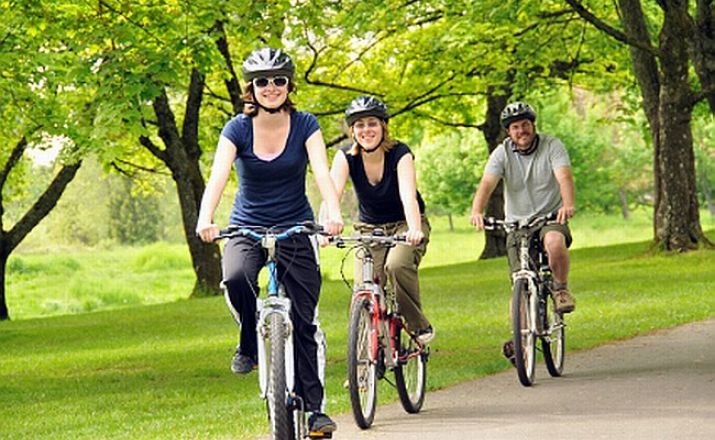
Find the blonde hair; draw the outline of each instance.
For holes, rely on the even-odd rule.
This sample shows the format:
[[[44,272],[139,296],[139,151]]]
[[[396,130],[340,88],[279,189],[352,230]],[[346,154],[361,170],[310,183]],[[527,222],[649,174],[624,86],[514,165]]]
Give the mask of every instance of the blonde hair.
[[[387,152],[393,148],[397,143],[397,141],[392,139],[389,134],[388,124],[383,120],[379,119],[383,131],[383,135],[382,140],[378,148],[382,148],[384,152]],[[360,151],[360,146],[356,140],[355,140],[353,127],[352,124],[349,128],[349,135],[353,142],[352,146],[349,152],[352,156],[358,155]]]

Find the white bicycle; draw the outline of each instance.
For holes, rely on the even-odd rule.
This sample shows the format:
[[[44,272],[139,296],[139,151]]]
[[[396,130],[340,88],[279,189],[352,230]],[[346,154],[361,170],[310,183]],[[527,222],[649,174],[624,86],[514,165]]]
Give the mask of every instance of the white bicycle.
[[[280,232],[275,228],[244,226],[230,226],[221,232],[217,239],[245,236],[256,240],[266,249],[268,257],[265,265],[268,271],[267,299],[257,299],[257,339],[259,384],[262,398],[266,401],[272,436],[276,440],[301,440],[305,438],[331,438],[333,433],[308,432],[306,425],[304,403],[294,390],[294,361],[293,326],[290,318],[291,302],[277,276],[276,243],[299,234],[311,235],[321,232],[322,228],[310,221],[289,228]]]

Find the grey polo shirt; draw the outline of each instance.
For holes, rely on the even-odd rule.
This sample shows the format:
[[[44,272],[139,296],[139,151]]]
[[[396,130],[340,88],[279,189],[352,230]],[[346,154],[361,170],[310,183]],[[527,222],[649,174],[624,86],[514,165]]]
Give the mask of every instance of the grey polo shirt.
[[[508,139],[503,142],[492,152],[485,168],[485,174],[497,176],[504,179],[506,221],[515,221],[531,217],[535,215],[544,215],[559,209],[562,205],[562,201],[559,184],[554,175],[554,170],[565,166],[570,167],[570,160],[567,152],[562,142],[553,136],[539,134],[539,145],[535,152],[527,156],[523,156],[513,152],[506,144]]]

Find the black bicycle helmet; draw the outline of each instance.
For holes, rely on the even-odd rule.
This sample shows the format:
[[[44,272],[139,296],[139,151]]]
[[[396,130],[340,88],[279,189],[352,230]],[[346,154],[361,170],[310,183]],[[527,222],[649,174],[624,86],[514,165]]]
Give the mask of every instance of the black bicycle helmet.
[[[389,117],[386,105],[374,97],[366,96],[360,96],[351,102],[345,112],[345,119],[348,126],[352,126],[357,119],[367,116],[374,116],[388,123]]]
[[[242,67],[243,76],[246,81],[250,81],[257,77],[266,76],[286,75],[293,81],[295,71],[295,67],[290,57],[280,50],[266,47],[253,51],[245,60]]]
[[[536,113],[531,106],[523,102],[515,102],[507,105],[501,113],[500,121],[502,126],[506,129],[508,129],[509,125],[513,122],[524,119],[528,119],[533,122],[536,120]]]

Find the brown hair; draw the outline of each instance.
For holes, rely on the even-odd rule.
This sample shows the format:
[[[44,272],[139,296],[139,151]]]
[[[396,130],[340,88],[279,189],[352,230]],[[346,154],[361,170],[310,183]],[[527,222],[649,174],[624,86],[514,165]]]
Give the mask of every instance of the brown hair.
[[[388,124],[383,120],[378,118],[382,127],[383,131],[383,137],[381,142],[378,148],[382,148],[386,152],[392,149],[397,143],[397,141],[392,139],[389,134]],[[353,139],[353,143],[349,153],[354,156],[359,155],[360,147],[354,137],[353,125],[349,126],[349,136]]]
[[[248,82],[241,97],[243,101],[244,107],[243,113],[250,117],[254,117],[257,115],[259,107],[253,104],[254,102],[254,87],[252,82]],[[288,109],[289,113],[291,113],[296,110],[295,104],[291,100],[289,95],[283,105]],[[297,89],[291,79],[288,85],[288,94]]]

